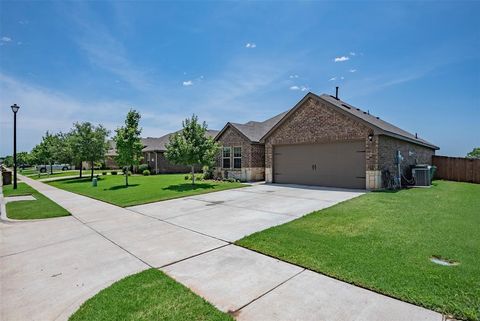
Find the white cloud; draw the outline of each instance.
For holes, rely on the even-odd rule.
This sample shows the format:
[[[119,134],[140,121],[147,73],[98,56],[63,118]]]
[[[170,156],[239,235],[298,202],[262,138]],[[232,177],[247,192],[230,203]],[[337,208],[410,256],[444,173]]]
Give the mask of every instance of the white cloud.
[[[350,58],[346,56],[342,56],[340,57],[336,57],[334,60],[334,62],[341,62],[348,61]]]
[[[193,85],[193,81],[191,80],[186,80],[188,81],[183,81],[182,85],[185,86],[191,86]]]
[[[354,52],[350,52],[351,57],[352,56],[356,56],[356,53]]]
[[[330,81],[334,81],[338,78],[337,77],[333,77],[328,80]]]
[[[5,36],[4,35],[1,39],[2,42],[10,42],[13,40],[9,37]]]
[[[300,77],[296,74],[291,75],[288,77],[291,79],[295,79]]]
[[[342,76],[339,78],[342,80],[344,80],[344,77]]]
[[[350,73],[354,73],[358,70],[354,69],[350,69],[349,71]]]
[[[244,46],[247,48],[256,48],[256,44],[254,43],[248,43]]]
[[[308,90],[309,88],[306,86],[299,86],[296,85],[292,86],[288,89],[292,90],[296,90],[295,91],[299,90],[303,92]]]

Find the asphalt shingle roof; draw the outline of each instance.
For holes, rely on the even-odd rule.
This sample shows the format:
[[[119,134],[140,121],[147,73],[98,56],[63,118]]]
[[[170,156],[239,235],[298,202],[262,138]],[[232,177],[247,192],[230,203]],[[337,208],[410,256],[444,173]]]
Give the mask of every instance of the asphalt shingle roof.
[[[371,114],[345,102],[330,95],[323,94],[319,97],[329,102],[335,106],[349,113],[386,132],[386,134],[392,134],[400,136],[399,138],[407,138],[407,139],[418,143],[422,145],[426,145],[433,148],[438,149],[438,147],[419,137],[402,129]]]
[[[328,102],[332,105],[353,116],[354,117],[362,120],[371,126],[380,129],[384,135],[388,135],[435,149],[438,149],[438,147],[417,136],[391,124],[371,114],[332,96],[331,95],[323,94],[319,96],[309,92],[296,106],[289,110],[262,122],[250,121],[244,124],[234,123],[228,123],[238,130],[252,142],[261,142],[277,124],[278,124],[294,109],[299,106],[308,98],[321,99]]]
[[[176,132],[170,133],[160,137],[151,137],[141,138],[141,141],[144,147],[141,152],[165,151],[171,135],[180,131]],[[106,154],[112,156],[117,155],[116,152],[115,144],[113,140],[108,140],[109,148]],[[218,134],[219,130],[207,130],[206,136],[213,138]]]
[[[260,142],[261,138],[286,115],[288,111],[287,111],[273,117],[262,122],[250,121],[244,124],[234,123],[229,123],[233,126],[249,139],[250,141],[255,142]]]

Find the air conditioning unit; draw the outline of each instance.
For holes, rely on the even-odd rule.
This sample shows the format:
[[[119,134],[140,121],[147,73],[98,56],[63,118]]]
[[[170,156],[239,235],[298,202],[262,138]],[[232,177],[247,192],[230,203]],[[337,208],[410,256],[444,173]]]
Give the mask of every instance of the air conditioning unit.
[[[431,166],[429,165],[417,165],[412,168],[412,176],[414,180],[415,184],[415,186],[426,187],[431,185],[431,179],[432,181],[431,172]]]

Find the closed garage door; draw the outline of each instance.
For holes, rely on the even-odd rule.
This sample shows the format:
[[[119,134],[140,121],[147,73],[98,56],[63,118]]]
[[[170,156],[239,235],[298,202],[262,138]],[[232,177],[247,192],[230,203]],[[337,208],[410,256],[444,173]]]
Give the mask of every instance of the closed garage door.
[[[365,149],[365,145],[364,141],[351,141],[347,142],[343,142],[320,144],[312,144],[284,145],[274,146],[274,156],[273,161],[274,181],[276,183],[315,185],[348,188],[365,188],[365,174],[366,168]]]

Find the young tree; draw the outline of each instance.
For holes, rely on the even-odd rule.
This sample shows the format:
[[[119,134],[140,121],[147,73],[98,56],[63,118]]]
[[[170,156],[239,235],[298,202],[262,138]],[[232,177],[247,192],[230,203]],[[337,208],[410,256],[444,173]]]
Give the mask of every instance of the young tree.
[[[141,129],[139,128],[140,114],[135,110],[130,110],[127,114],[125,122],[125,125],[115,130],[116,134],[114,141],[116,145],[117,155],[116,160],[119,165],[126,168],[125,173],[125,183],[128,188],[128,179],[129,169],[134,166],[139,164],[142,158],[142,152],[143,146],[140,139]]]
[[[17,162],[19,165],[30,164],[31,162],[31,155],[27,152],[21,152],[17,153]]]
[[[91,177],[93,180],[94,168],[94,162],[103,160],[107,147],[107,143],[106,141],[109,131],[101,125],[95,126],[88,122],[81,123],[75,123],[73,129],[70,134],[69,143],[69,147],[72,151],[72,157],[74,161],[80,164],[80,177],[82,177],[82,161],[89,161],[91,165]]]
[[[54,153],[56,143],[56,138],[51,134],[47,131],[41,142],[33,148],[32,153],[38,163],[46,165],[50,165],[50,172],[52,175],[53,171]]]
[[[70,133],[64,133],[60,132],[54,136],[54,142],[55,146],[54,151],[54,160],[60,163],[71,164],[74,158],[70,143]]]
[[[191,119],[187,119],[182,122],[183,130],[173,134],[170,138],[165,155],[168,160],[174,164],[186,165],[191,167],[192,179],[192,184],[195,184],[195,165],[210,166],[214,161],[219,149],[218,145],[213,139],[206,136],[207,126],[205,122],[201,124],[198,123],[198,117],[193,114]]]
[[[473,150],[467,154],[467,158],[480,159],[480,147],[475,147],[477,148],[473,148]]]

